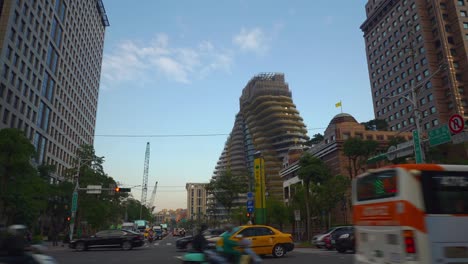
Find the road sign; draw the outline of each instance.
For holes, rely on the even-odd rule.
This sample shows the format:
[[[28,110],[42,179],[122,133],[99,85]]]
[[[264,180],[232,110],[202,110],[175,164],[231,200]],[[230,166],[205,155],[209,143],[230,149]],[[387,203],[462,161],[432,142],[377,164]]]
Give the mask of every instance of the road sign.
[[[462,116],[458,114],[455,114],[451,116],[449,120],[449,127],[451,132],[455,134],[457,134],[463,131],[464,127],[464,120]]]
[[[253,192],[248,192],[247,195],[248,200],[249,199],[253,199]]]
[[[468,132],[463,132],[452,136],[452,140],[453,144],[458,144],[468,141]]]
[[[449,126],[446,124],[442,126],[433,130],[429,131],[429,142],[431,146],[434,146],[446,143],[451,141],[451,134],[449,130]]]
[[[77,211],[77,207],[78,193],[76,192],[74,192],[72,198],[72,212],[76,212]]]
[[[101,194],[101,192],[102,186],[100,185],[88,185],[86,189],[86,192],[89,194]]]
[[[295,221],[300,221],[301,219],[300,214],[300,210],[294,210]]]
[[[254,201],[252,200],[247,200],[247,212],[252,213],[254,210]]]
[[[392,159],[393,161],[396,157],[396,153],[397,147],[395,146],[390,146],[387,151],[387,159],[391,161]]]
[[[421,148],[419,132],[417,130],[413,130],[413,143],[415,147],[414,146],[415,156],[416,162],[417,164],[422,163],[422,152]]]

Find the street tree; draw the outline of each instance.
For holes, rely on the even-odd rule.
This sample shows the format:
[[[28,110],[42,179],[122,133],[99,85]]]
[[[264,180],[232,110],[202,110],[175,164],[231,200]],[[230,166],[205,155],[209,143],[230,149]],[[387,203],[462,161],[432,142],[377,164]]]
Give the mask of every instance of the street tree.
[[[311,182],[318,184],[323,182],[329,177],[330,173],[329,169],[320,158],[315,157],[308,153],[306,153],[299,159],[299,169],[297,173],[299,177],[303,182],[305,187],[305,196],[306,218],[306,231],[307,239],[309,242],[310,238],[310,186]]]
[[[19,223],[25,224],[30,227],[36,223],[41,211],[44,210],[47,204],[47,183],[39,177],[37,170],[31,165],[31,160],[35,158],[36,153],[34,147],[26,137],[23,132],[17,129],[8,129],[0,129],[0,221],[6,224]]]
[[[329,220],[326,228],[330,227],[330,212],[338,206],[347,196],[347,192],[349,191],[350,183],[350,178],[340,175],[332,176],[320,184],[312,184],[312,191],[314,199],[315,205],[322,211],[317,213],[319,216],[322,212],[329,214]]]
[[[347,139],[344,143],[343,148],[344,155],[348,158],[348,167],[349,177],[352,179],[362,172],[366,169],[367,160],[373,155],[375,154],[378,148],[378,142],[374,140],[364,140],[357,137]]]
[[[220,176],[215,179],[212,179],[206,187],[207,192],[213,195],[216,201],[220,203],[226,210],[229,217],[231,215],[231,211],[236,201],[240,196],[240,194],[246,193],[248,190],[248,179],[247,174],[235,174],[228,170],[223,172]]]
[[[284,202],[275,197],[268,197],[266,201],[267,218],[267,222],[271,225],[272,224],[274,224],[279,226],[280,231],[282,231],[283,227],[283,225],[289,223],[289,217],[291,213],[289,209],[284,203]]]

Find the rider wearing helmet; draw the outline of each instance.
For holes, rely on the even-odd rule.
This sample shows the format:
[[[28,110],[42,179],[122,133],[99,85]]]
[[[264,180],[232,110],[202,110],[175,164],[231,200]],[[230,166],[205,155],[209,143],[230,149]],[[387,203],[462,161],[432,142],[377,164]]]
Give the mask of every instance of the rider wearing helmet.
[[[206,224],[202,224],[200,227],[198,234],[193,238],[192,244],[193,250],[197,251],[198,252],[202,252],[207,248],[208,242],[204,236],[203,233],[208,227]]]

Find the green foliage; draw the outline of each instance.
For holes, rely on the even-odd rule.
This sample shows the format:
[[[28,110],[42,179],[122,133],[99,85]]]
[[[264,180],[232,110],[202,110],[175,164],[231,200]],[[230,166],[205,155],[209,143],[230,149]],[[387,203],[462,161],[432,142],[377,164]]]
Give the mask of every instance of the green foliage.
[[[216,179],[212,179],[206,188],[208,193],[214,195],[216,201],[220,203],[227,211],[229,216],[231,214],[231,210],[234,204],[234,201],[238,199],[240,194],[248,192],[248,177],[245,175],[238,175],[234,174],[230,171],[226,171]]]
[[[304,182],[305,188],[304,194],[305,194],[306,220],[306,229],[307,239],[310,240],[310,209],[310,188],[311,182],[314,184],[319,184],[325,182],[330,176],[330,171],[328,167],[324,163],[322,160],[306,152],[299,160],[299,165],[300,167],[297,173],[300,179]]]
[[[297,173],[300,179],[303,180],[307,186],[311,181],[317,183],[323,182],[330,174],[328,169],[321,159],[314,156],[306,152],[302,156],[299,161],[299,165],[300,167]]]
[[[385,120],[381,119],[372,119],[374,120],[369,120],[371,121],[360,123],[365,126],[366,130],[373,130],[384,131],[388,131],[388,124]]]
[[[344,155],[348,157],[348,165],[349,177],[353,178],[366,169],[367,160],[373,155],[375,154],[378,148],[378,142],[373,140],[363,140],[360,138],[355,137],[347,139],[344,143],[343,148]]]
[[[274,197],[268,197],[266,201],[266,208],[267,222],[271,224],[276,224],[280,226],[280,230],[282,229],[283,225],[284,224],[289,223],[290,220],[289,217],[292,212],[284,203],[284,202]]]
[[[20,130],[14,129],[4,129],[0,131],[0,222],[6,222],[7,224],[20,223],[30,226],[34,223],[42,210],[44,210],[47,204],[45,197],[47,193],[47,183],[39,177],[36,169],[31,165],[30,161],[35,155],[35,151],[33,146]]]
[[[310,146],[316,144],[321,143],[319,142],[323,141],[324,137],[322,134],[318,133],[316,134],[314,134],[312,138],[308,141],[307,141],[306,145]]]

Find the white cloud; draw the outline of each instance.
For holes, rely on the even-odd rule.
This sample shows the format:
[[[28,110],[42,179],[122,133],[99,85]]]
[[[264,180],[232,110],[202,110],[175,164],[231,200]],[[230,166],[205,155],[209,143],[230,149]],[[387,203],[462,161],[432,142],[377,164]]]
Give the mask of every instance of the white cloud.
[[[233,43],[239,46],[240,49],[246,51],[252,51],[261,54],[265,53],[269,48],[268,44],[269,40],[265,33],[264,33],[262,29],[258,28],[254,28],[247,30],[249,29],[242,28],[240,33],[233,37]]]
[[[156,78],[165,78],[171,81],[182,83],[190,83],[192,79],[196,77],[205,76],[214,71],[222,71],[229,72],[233,60],[231,51],[222,51],[218,49],[211,43],[207,41],[203,41],[195,47],[175,47],[171,46],[169,37],[165,34],[158,34],[154,39],[146,43],[142,43],[135,41],[123,41],[115,48],[104,55],[102,74],[102,85],[107,89],[119,83],[125,82],[140,83],[148,81],[154,82]]]

